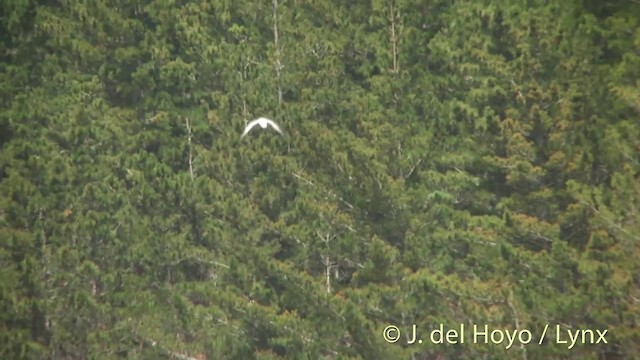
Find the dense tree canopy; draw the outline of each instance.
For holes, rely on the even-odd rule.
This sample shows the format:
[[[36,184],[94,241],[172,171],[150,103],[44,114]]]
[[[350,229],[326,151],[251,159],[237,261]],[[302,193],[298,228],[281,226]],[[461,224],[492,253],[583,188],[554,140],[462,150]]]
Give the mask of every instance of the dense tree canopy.
[[[342,2],[277,0],[257,2],[209,1],[59,1],[5,0],[0,13],[0,359],[480,359],[628,359],[640,357],[640,119],[640,4],[636,1],[454,1],[382,0]],[[473,343],[472,325],[514,332],[531,331],[531,344]],[[607,330],[606,343],[569,345],[557,342],[556,332]],[[445,329],[468,327],[467,342],[451,345],[431,344],[426,334],[442,325]],[[287,136],[257,129],[241,140],[244,123],[261,115],[278,120]],[[385,342],[383,328],[399,326],[400,341]],[[414,323],[426,342],[409,344]],[[542,346],[537,343],[546,325],[551,327]]]

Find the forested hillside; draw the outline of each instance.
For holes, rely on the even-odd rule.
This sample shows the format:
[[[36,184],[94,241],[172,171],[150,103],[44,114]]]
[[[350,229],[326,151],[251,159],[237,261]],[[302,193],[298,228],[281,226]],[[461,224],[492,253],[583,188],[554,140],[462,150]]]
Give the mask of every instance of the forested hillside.
[[[353,0],[189,1],[67,1],[4,0],[0,6],[0,359],[605,359],[640,359],[640,1]],[[473,325],[533,335],[529,344],[473,342]],[[433,344],[428,334],[442,324],[445,330],[466,327],[465,343]],[[286,136],[259,127],[240,139],[246,122],[262,116],[277,120]],[[570,349],[569,333],[592,329],[598,342],[582,338]],[[400,339],[390,344],[382,334],[388,326],[398,326]],[[411,343],[413,324],[424,343]],[[606,343],[597,336],[607,329]]]

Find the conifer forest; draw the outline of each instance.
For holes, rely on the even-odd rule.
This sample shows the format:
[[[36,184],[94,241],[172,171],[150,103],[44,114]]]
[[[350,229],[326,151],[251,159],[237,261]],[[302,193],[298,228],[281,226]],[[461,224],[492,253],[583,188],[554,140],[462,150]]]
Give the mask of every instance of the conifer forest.
[[[640,359],[640,1],[636,0],[254,0],[118,0],[72,1],[3,0],[0,6],[0,359],[82,360],[87,359],[199,360],[290,359],[412,360],[479,359]],[[284,133],[257,126],[241,138],[247,123],[262,116],[276,121]]]

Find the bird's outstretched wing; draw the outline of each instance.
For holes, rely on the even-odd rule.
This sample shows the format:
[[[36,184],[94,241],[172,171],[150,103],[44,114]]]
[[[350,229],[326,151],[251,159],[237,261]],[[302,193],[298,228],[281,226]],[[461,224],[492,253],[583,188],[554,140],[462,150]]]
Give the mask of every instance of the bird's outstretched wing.
[[[283,131],[281,129],[278,124],[271,120],[268,120],[268,124],[270,124],[279,134],[283,135]]]
[[[247,135],[250,130],[259,122],[259,119],[252,121],[246,125],[243,133],[241,136],[242,139],[245,135]]]

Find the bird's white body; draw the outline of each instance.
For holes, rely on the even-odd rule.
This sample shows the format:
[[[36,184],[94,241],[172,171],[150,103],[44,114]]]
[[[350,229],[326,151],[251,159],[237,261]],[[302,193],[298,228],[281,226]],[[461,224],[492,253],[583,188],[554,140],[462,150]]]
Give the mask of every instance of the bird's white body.
[[[255,120],[254,120],[247,124],[241,137],[241,138],[248,134],[248,133],[251,129],[257,125],[259,124],[262,129],[266,129],[269,125],[270,126],[280,134],[282,135],[283,133],[279,126],[274,121],[267,118],[262,117]]]

